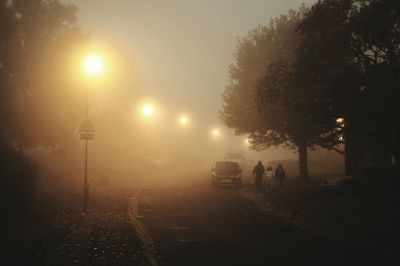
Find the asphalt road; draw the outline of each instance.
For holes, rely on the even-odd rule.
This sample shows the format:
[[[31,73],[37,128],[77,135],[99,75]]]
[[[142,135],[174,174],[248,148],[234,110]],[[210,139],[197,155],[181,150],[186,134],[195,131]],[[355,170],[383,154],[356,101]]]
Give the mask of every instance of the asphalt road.
[[[302,230],[273,216],[274,214],[259,210],[256,204],[243,197],[244,190],[239,191],[228,188],[213,188],[207,182],[188,186],[175,186],[143,190],[139,197],[139,213],[147,231],[154,243],[155,250],[154,254],[160,265],[397,265],[391,259],[377,252],[369,247],[361,247],[332,240]]]

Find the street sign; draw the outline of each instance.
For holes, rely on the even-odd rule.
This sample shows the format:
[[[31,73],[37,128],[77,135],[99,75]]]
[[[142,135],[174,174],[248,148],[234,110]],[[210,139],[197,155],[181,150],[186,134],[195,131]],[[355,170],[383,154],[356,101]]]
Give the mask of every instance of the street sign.
[[[80,139],[87,140],[93,140],[94,138],[94,134],[95,130],[93,125],[90,121],[89,118],[86,118],[81,125],[79,129],[80,135]]]
[[[93,140],[94,138],[94,133],[80,133],[80,139],[85,140]]]
[[[86,118],[81,125],[79,131],[82,132],[95,132],[94,126],[93,125],[89,119],[90,118]]]

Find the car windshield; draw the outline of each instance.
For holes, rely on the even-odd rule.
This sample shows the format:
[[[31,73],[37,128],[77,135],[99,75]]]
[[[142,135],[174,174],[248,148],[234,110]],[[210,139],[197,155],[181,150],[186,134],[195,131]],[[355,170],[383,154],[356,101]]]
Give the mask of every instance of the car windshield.
[[[235,171],[239,170],[238,164],[234,162],[217,162],[215,165],[215,169],[219,171]]]

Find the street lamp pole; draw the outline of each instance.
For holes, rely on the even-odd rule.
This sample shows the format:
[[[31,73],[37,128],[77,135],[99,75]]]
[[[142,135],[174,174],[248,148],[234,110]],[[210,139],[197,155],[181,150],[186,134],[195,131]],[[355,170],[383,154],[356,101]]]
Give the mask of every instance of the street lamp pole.
[[[87,213],[88,204],[89,196],[89,190],[88,177],[87,173],[88,173],[87,169],[88,159],[88,140],[89,140],[86,136],[85,141],[85,164],[84,171],[85,169],[84,178],[84,182],[83,201],[83,213]],[[89,83],[86,89],[86,121],[89,121],[89,94]]]
[[[88,170],[88,141],[94,139],[94,133],[95,131],[93,126],[89,119],[89,79],[86,88],[86,118],[82,124],[80,128],[80,138],[85,140],[85,155],[84,178],[83,201],[83,213],[85,214],[87,213],[89,197],[89,193]],[[103,63],[101,58],[93,54],[87,57],[84,62],[85,71],[87,75],[96,75],[102,73]]]
[[[143,164],[144,172],[144,176],[147,177],[147,160],[146,156],[147,150],[147,123],[144,127],[144,131],[143,148]]]
[[[144,136],[143,143],[144,148],[143,154],[144,152],[143,161],[144,175],[147,176],[147,161],[146,154],[148,147],[147,148],[148,142],[147,144],[148,127],[149,119],[153,116],[155,111],[154,108],[153,104],[149,103],[145,103],[142,107],[141,111],[144,119]]]

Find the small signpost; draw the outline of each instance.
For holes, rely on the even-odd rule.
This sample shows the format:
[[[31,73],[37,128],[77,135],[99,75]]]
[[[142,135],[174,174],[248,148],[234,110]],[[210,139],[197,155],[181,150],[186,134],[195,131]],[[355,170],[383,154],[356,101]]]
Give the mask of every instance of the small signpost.
[[[94,135],[95,131],[93,124],[90,122],[89,118],[86,118],[81,125],[79,129],[80,135],[80,139],[85,140],[92,140],[94,139]]]

